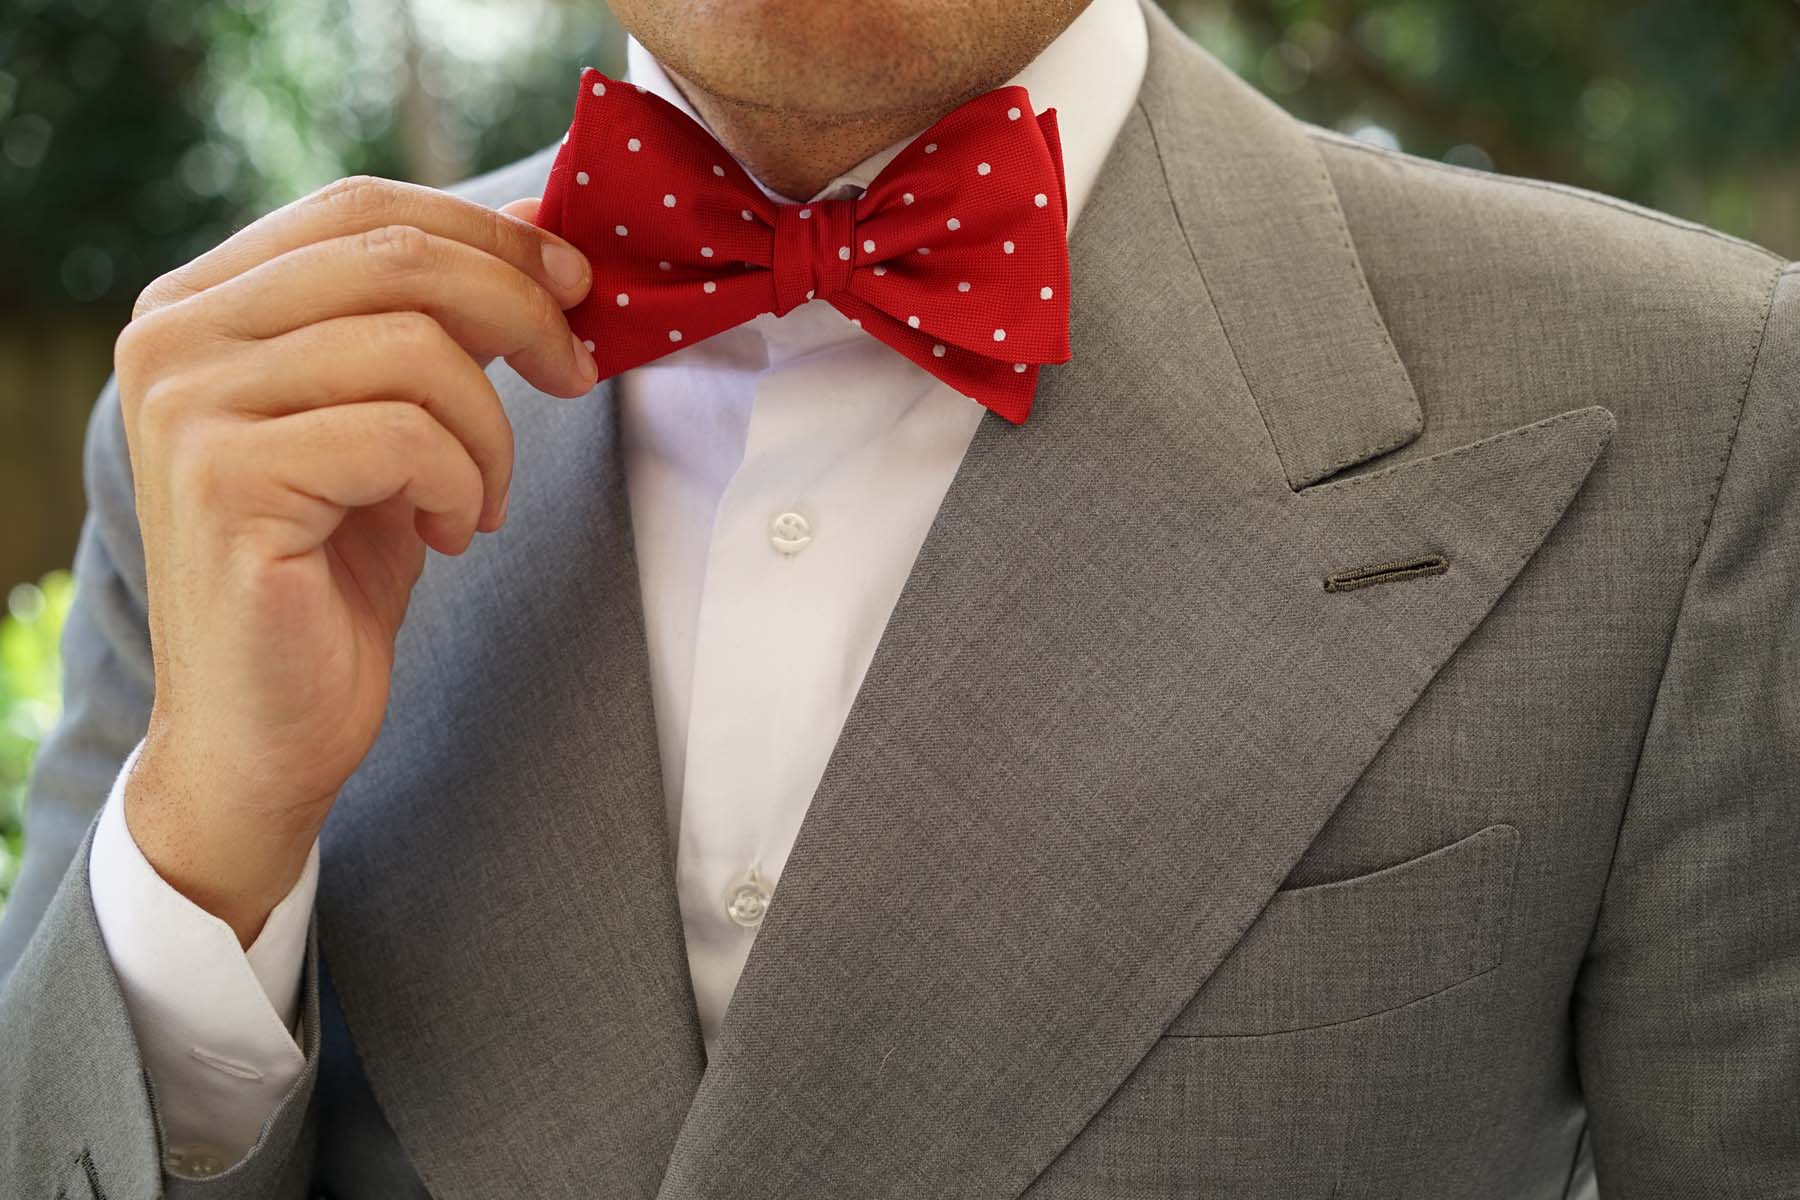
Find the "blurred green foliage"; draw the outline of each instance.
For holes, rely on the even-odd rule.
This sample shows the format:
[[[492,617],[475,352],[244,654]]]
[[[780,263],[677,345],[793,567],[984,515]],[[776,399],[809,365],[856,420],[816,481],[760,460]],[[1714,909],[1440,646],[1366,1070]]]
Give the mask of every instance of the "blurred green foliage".
[[[580,64],[616,65],[623,46],[601,0],[231,0],[11,0],[0,8],[0,211],[8,227],[33,236],[0,239],[0,309],[51,304],[125,308],[148,281],[196,256],[257,215],[347,173],[371,173],[441,185],[551,143],[566,126]]]
[[[1410,152],[1513,174],[1552,179],[1611,193],[1758,240],[1800,258],[1800,0],[1264,0],[1165,0],[1165,6],[1221,57],[1293,112],[1317,123],[1393,142]]]
[[[36,584],[20,584],[11,590],[5,615],[0,618],[0,909],[4,906],[16,874],[22,847],[22,814],[26,782],[37,745],[60,714],[59,635],[73,595],[73,583],[67,572],[55,572]]]

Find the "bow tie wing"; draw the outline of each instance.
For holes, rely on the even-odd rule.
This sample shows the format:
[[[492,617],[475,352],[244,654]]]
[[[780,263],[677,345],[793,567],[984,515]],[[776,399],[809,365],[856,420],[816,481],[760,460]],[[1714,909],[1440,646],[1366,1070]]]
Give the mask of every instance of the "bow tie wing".
[[[873,182],[859,203],[856,230],[858,258],[847,294],[832,303],[894,349],[1012,420],[1023,420],[1040,364],[1068,361],[1069,270],[1066,237],[1066,198],[1054,110],[1033,117],[1025,89],[1010,86],[987,94],[957,109],[912,142]]]
[[[702,127],[659,97],[590,68],[583,72],[573,121],[552,166],[536,222],[570,241],[588,256],[595,272],[592,292],[567,313],[572,331],[591,345],[604,378],[718,333],[773,308],[772,256],[775,207],[735,161]]]

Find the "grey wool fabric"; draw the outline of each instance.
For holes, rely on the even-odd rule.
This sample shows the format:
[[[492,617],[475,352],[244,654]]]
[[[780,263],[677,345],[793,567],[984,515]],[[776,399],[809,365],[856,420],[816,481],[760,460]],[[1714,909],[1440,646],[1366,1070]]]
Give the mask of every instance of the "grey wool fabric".
[[[1299,124],[1257,96],[1152,9],[1148,78],[1072,240],[1074,361],[1045,371],[1029,421],[981,425],[914,567],[808,813],[708,1064],[703,1059],[676,904],[612,391],[569,405],[491,368],[518,436],[512,520],[459,561],[431,561],[401,636],[388,724],[328,821],[301,1025],[308,1068],[243,1164],[204,1183],[163,1178],[154,1103],[94,918],[85,863],[94,812],[145,722],[151,693],[143,566],[115,392],[102,394],[88,445],[90,504],[67,643],[69,705],[31,790],[29,859],[0,936],[0,1196],[252,1200],[535,1197],[1372,1200],[1696,1200],[1800,1195],[1800,273],[1759,248],[1597,195],[1424,163]],[[460,189],[494,206],[540,188],[550,150]]]

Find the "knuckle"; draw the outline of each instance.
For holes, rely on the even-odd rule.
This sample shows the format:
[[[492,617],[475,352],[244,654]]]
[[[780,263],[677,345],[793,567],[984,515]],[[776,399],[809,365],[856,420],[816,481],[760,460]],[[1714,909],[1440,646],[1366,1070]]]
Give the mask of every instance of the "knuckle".
[[[184,409],[183,398],[186,391],[173,377],[165,375],[154,379],[136,392],[135,422],[146,436],[165,438]]]
[[[114,340],[113,353],[115,368],[121,372],[137,367],[149,354],[150,335],[148,317],[135,315],[121,330]]]
[[[225,430],[215,424],[195,424],[169,440],[166,460],[173,493],[181,506],[211,506],[227,493],[235,457]]]
[[[391,445],[411,453],[417,453],[429,449],[432,419],[421,408],[405,403],[387,403],[379,408],[380,435]]]
[[[406,275],[424,269],[429,259],[431,242],[429,235],[415,226],[397,223],[379,226],[360,235],[363,253],[374,270],[389,275]]]
[[[136,318],[123,327],[114,342],[113,359],[122,405],[128,413],[143,406],[145,394],[167,371],[166,339],[161,327],[163,323],[155,313],[148,316]]]
[[[360,174],[341,178],[313,192],[312,198],[317,205],[347,225],[365,225],[378,219],[394,204],[394,191],[390,182],[374,176]]]
[[[489,242],[498,256],[528,272],[542,270],[542,252],[540,239],[526,222],[495,209],[483,207],[481,211]]]
[[[446,336],[437,321],[427,314],[414,310],[404,310],[377,314],[372,327],[374,344],[378,351],[415,356],[436,353]]]
[[[513,292],[517,301],[529,315],[532,322],[560,348],[562,343],[567,342],[566,321],[561,310],[547,291],[531,277],[515,272],[513,276]]]
[[[191,295],[193,290],[183,282],[184,267],[156,277],[140,292],[134,302],[131,317],[133,323]]]

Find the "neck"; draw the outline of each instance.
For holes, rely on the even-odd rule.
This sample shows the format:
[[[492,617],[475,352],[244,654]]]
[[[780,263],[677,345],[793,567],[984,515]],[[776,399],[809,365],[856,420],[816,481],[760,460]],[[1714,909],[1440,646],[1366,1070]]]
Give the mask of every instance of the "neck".
[[[813,196],[832,179],[887,146],[920,132],[956,106],[954,99],[934,108],[831,119],[809,114],[803,117],[714,94],[664,66],[666,72],[721,144],[756,178],[783,198],[801,201]]]

